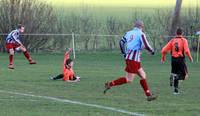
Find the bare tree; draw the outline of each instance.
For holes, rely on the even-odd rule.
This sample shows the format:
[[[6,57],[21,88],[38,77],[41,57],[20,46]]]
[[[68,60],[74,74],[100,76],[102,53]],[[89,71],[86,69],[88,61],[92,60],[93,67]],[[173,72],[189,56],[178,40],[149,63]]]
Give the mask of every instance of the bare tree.
[[[175,9],[174,9],[172,18],[171,22],[171,26],[170,31],[169,31],[171,35],[174,35],[174,33],[177,27],[181,25],[180,18],[180,14],[182,2],[182,0],[176,0],[176,4]]]
[[[99,33],[100,33],[101,28],[101,24],[102,23],[98,22],[97,17],[94,21],[94,31],[93,31],[95,35],[94,36],[93,47],[94,50],[96,50],[98,46],[98,41],[99,37],[97,36],[95,36]]]
[[[81,38],[80,39],[84,44],[84,48],[87,50],[89,50],[89,43],[91,39],[91,36],[87,35],[84,34],[93,34],[94,26],[92,15],[88,12],[88,8],[86,6],[84,9],[83,7],[82,13],[80,17],[80,23],[81,21],[80,26],[80,32],[81,36],[80,36]]]
[[[107,27],[106,26],[108,33],[108,34],[113,35],[114,35],[118,34],[121,29],[122,31],[121,27],[122,29],[123,24],[114,17],[113,16],[109,16],[107,19],[106,25]],[[108,45],[110,48],[111,49],[115,48],[116,47],[116,43],[119,43],[117,42],[118,40],[116,42],[116,37],[112,36],[107,39]],[[117,45],[118,47],[118,44]]]
[[[75,33],[75,34],[79,33],[80,29],[80,20],[79,16],[74,14],[74,13],[69,14],[71,15],[62,16],[63,14],[56,15],[59,17],[58,20],[57,25],[57,29],[58,33],[68,34],[69,33]],[[53,46],[52,44],[53,49],[57,49],[60,50],[70,46],[72,42],[72,35],[68,35],[64,36],[59,36],[59,39],[54,39]],[[74,38],[77,39],[79,38]]]

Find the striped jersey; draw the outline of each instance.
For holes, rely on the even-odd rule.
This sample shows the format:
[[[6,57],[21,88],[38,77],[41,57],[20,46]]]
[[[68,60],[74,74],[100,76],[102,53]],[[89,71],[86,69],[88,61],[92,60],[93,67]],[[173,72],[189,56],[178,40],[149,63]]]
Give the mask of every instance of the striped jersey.
[[[122,54],[124,54],[125,59],[128,60],[133,60],[139,62],[141,61],[141,52],[143,48],[144,48],[150,52],[154,52],[153,48],[150,46],[148,41],[147,40],[146,36],[142,31],[142,30],[136,27],[133,30],[129,31],[124,35],[120,41],[120,46]]]
[[[6,38],[6,43],[16,43],[20,44],[21,43],[20,40],[20,34],[19,30],[15,29],[17,30],[14,30],[8,34],[8,36]]]

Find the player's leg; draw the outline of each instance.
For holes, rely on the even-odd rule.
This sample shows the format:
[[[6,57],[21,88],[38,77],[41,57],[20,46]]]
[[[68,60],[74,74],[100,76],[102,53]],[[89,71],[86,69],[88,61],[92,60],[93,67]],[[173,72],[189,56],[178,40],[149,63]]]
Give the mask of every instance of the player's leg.
[[[73,81],[78,82],[80,82],[80,77],[76,77],[74,81],[74,78]]]
[[[51,80],[55,80],[62,79],[64,75],[62,74],[60,74],[54,77],[50,77],[49,79]]]
[[[187,66],[185,62],[186,61],[182,61],[180,67],[180,75],[179,80],[184,80],[188,78],[188,71]]]
[[[171,70],[170,81],[170,85],[174,86],[173,87],[173,94],[178,94],[178,86],[179,82],[178,79],[180,67],[179,68],[180,64],[179,59],[177,58],[172,57],[171,61],[172,59],[171,64]]]
[[[178,74],[171,73],[170,78],[170,86],[174,87],[173,88],[173,94],[179,94],[179,92],[178,88],[180,75]]]
[[[105,87],[104,94],[105,94],[107,90],[114,86],[122,85],[123,84],[133,81],[134,78],[137,73],[137,72],[140,67],[140,63],[132,60],[126,60],[126,66],[125,70],[127,73],[126,77],[124,76],[125,77],[120,77],[117,79],[110,82],[105,83]]]
[[[107,90],[109,90],[110,88],[114,86],[118,86],[118,85],[121,85],[124,84],[128,82],[128,79],[124,75],[123,77],[120,77],[117,79],[116,80],[112,80],[112,81],[105,83],[105,90],[104,90],[104,95],[107,92]],[[128,67],[128,64],[126,63],[126,67]],[[127,61],[126,61],[127,62]],[[128,76],[128,75],[127,75]]]
[[[80,82],[80,77],[73,76],[73,77],[66,81],[69,82]]]
[[[14,69],[13,60],[14,60],[13,56],[14,58],[14,49],[12,48],[8,50],[9,54],[9,63],[8,68],[10,69]]]
[[[128,83],[128,82],[132,82],[136,74],[132,73],[127,73],[126,78],[125,76],[123,77],[119,77],[118,79],[110,81],[110,82],[105,83],[105,86],[104,95],[107,91],[108,90],[112,87],[115,86],[117,86]]]
[[[80,77],[76,76],[73,76],[72,80],[76,82],[79,82],[80,81]]]
[[[179,62],[177,68],[176,66],[177,70],[177,73],[174,77],[174,93],[172,94],[178,95],[176,94],[180,94],[179,91],[180,87],[179,89],[179,80],[185,80],[187,78],[188,74],[187,66],[186,65],[183,59],[179,59]]]
[[[174,77],[172,73],[171,74],[169,79],[170,81],[170,86],[172,87],[174,84]]]
[[[32,59],[30,56],[30,55],[24,46],[20,46],[20,48],[23,52],[24,55],[31,65],[32,64],[36,64],[37,63],[33,60]]]
[[[127,73],[127,74],[126,78],[125,75],[123,78],[123,76],[118,78],[118,79],[108,82],[108,84],[107,84],[109,87],[121,85],[126,83],[131,82],[133,81],[133,77],[136,75],[132,73]]]
[[[133,76],[135,75],[131,73],[127,73],[127,74],[126,78],[125,75],[123,78],[123,76],[118,78],[118,79],[110,81],[108,84],[109,87],[117,86],[120,85],[133,81]]]
[[[8,68],[10,69],[14,69],[13,63],[14,57],[13,59],[14,55],[14,51],[15,47],[14,49],[14,44],[8,43],[7,42],[5,46],[9,55],[9,63]]]
[[[109,88],[110,87],[120,85],[130,82],[132,82],[134,78],[137,73],[137,72],[140,67],[140,63],[138,62],[136,62],[132,60],[126,60],[126,66],[125,71],[127,72],[126,77],[121,77],[117,79],[112,81],[107,84]]]
[[[150,96],[151,94],[146,81],[146,74],[143,69],[144,68],[140,68],[138,71],[138,75],[141,79],[140,80],[140,84],[142,87],[146,95],[146,96]]]
[[[142,69],[144,68],[140,68],[138,71],[138,76],[142,79],[140,81],[140,85],[141,85],[144,91],[146,96],[147,96],[147,100],[150,101],[154,100],[158,97],[153,95],[152,94],[149,89],[148,85],[146,81],[146,74],[144,70]]]
[[[173,85],[172,83],[173,87],[173,94],[177,95],[178,93],[179,95],[179,80],[184,80],[185,78],[185,70],[184,66],[185,68],[184,64],[185,66],[184,62],[184,58],[173,58],[172,56],[172,62],[171,64],[172,68],[171,73],[172,71],[171,76],[171,80],[173,80]]]
[[[174,78],[174,93],[172,94],[179,94],[179,79],[180,75],[176,75]]]

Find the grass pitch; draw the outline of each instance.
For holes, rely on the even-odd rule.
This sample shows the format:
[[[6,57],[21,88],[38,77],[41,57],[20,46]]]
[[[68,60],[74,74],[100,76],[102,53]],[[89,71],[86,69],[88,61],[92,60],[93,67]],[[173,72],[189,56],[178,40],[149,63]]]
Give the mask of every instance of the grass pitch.
[[[200,64],[192,63],[192,64],[188,62],[188,66],[190,74],[189,80],[184,81],[180,84],[181,94],[176,96],[172,95],[171,89],[169,86],[170,58],[168,60],[165,64],[161,65],[160,62],[160,54],[153,56],[143,53],[142,65],[147,74],[148,82],[151,92],[158,93],[159,97],[156,101],[147,102],[144,94],[139,82],[139,78],[136,78],[132,83],[113,88],[108,91],[107,95],[103,95],[104,85],[106,81],[112,80],[124,75],[124,62],[122,57],[119,52],[113,51],[115,52],[104,52],[82,53],[78,53],[75,61],[74,70],[77,75],[81,77],[81,82],[77,83],[68,83],[61,81],[54,81],[48,80],[48,76],[60,74],[62,70],[63,54],[32,54],[32,57],[39,63],[35,65],[29,65],[22,54],[16,54],[14,57],[15,70],[11,70],[7,69],[8,59],[8,55],[0,53],[0,91],[8,91],[34,95],[39,96],[45,96],[54,97],[60,99],[64,99],[105,106],[121,109],[128,111],[151,116],[190,116],[188,115],[197,116],[200,112],[200,105],[199,101],[200,95],[199,91],[200,87],[199,69]],[[102,109],[75,104],[65,103],[60,102],[48,99],[39,98],[39,97],[19,95],[0,92],[0,111],[2,116],[128,116],[128,114]]]

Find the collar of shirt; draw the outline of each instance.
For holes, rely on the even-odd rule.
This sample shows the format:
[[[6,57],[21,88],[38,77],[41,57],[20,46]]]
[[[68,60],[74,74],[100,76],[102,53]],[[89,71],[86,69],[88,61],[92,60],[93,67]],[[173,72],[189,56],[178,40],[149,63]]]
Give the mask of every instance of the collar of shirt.
[[[184,36],[180,35],[176,35],[176,38],[182,38]]]
[[[134,27],[133,30],[137,30],[141,31],[143,30],[137,27]]]

